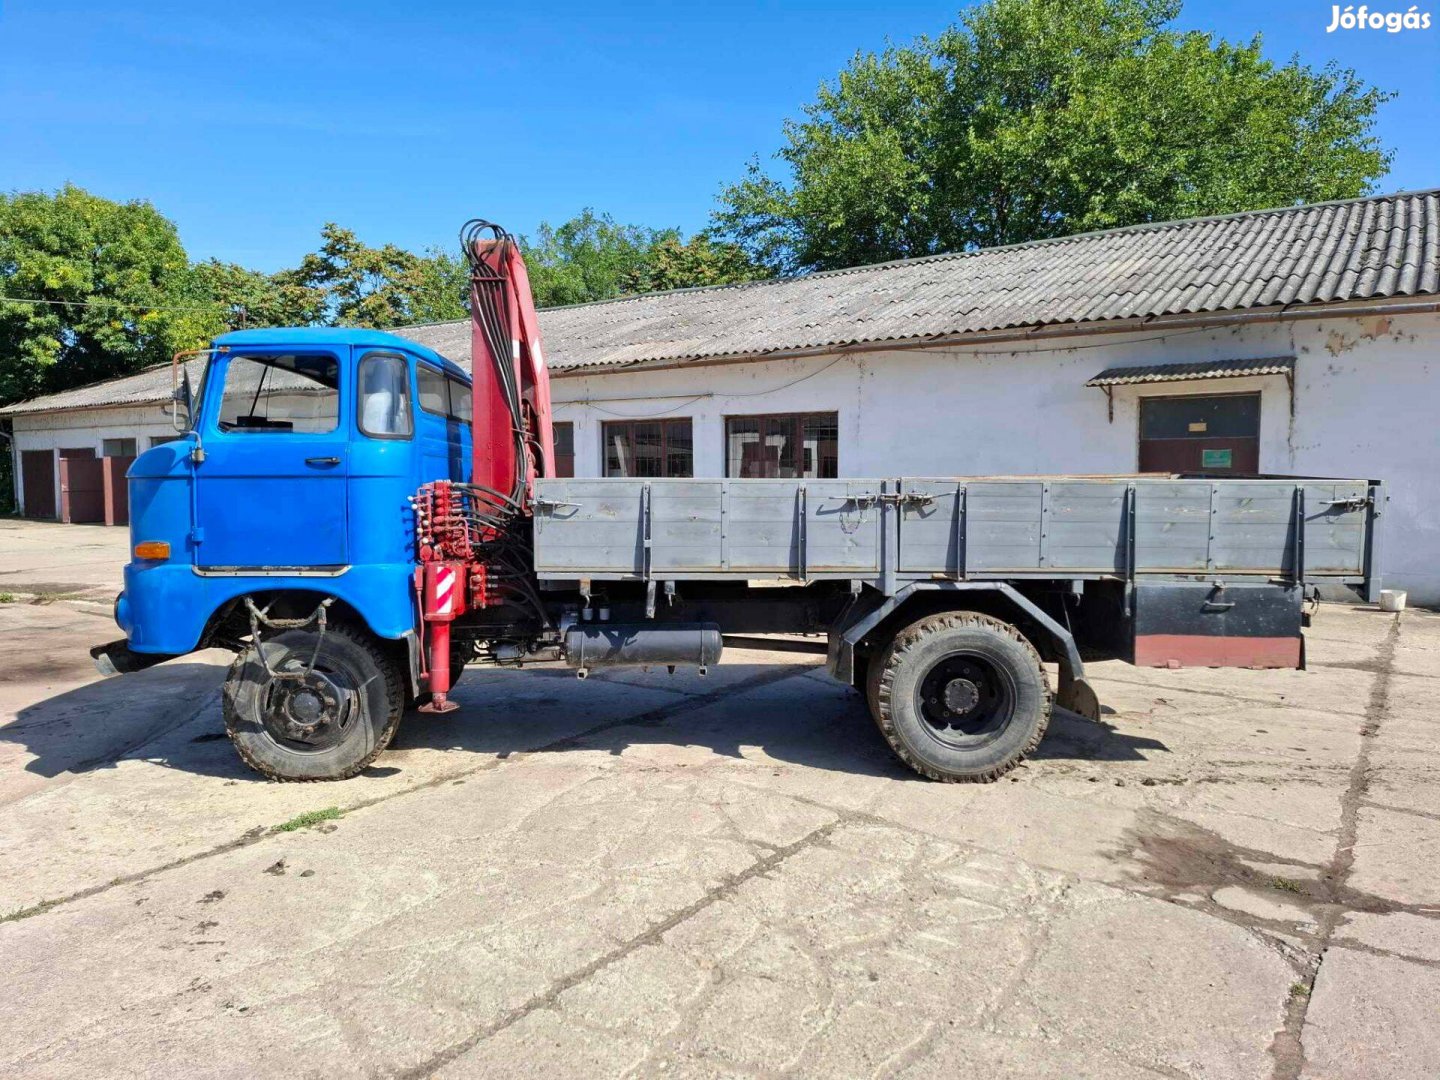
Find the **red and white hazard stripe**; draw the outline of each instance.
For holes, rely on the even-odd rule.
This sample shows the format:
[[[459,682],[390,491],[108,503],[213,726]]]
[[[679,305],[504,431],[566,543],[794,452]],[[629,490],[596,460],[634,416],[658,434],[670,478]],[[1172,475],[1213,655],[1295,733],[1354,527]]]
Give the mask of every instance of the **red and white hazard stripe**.
[[[438,615],[449,615],[454,613],[455,600],[458,575],[453,567],[442,565],[435,568],[433,590],[433,612]]]

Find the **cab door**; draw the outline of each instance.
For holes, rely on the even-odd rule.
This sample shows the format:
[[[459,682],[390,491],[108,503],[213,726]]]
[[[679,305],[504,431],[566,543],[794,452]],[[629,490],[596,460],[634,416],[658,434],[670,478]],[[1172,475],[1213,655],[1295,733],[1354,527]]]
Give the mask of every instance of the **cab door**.
[[[416,363],[418,413],[417,430],[420,452],[421,483],[443,478],[466,483],[470,480],[471,402],[469,386],[425,361]]]
[[[348,463],[347,425],[341,423],[349,396],[344,373],[349,356],[321,349],[246,349],[217,356],[218,369],[206,377],[219,388],[207,394],[203,441],[205,457],[195,468],[198,535],[194,547],[197,568],[213,570],[278,570],[334,572],[348,565],[346,480]]]

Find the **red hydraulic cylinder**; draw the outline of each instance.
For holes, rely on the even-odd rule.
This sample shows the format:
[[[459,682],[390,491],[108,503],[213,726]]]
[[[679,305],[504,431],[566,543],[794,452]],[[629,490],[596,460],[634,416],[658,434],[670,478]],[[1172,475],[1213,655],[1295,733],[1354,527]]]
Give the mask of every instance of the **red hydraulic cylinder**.
[[[424,564],[423,587],[423,617],[429,628],[429,685],[432,695],[431,703],[421,706],[420,711],[430,713],[446,713],[459,707],[446,697],[451,686],[450,655],[451,623],[466,608],[464,563],[454,561],[437,561]]]

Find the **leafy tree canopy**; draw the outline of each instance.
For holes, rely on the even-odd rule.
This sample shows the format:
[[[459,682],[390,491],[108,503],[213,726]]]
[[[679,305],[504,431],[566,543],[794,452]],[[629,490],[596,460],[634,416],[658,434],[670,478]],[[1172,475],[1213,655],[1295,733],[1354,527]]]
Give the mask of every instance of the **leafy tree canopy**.
[[[190,264],[173,224],[146,202],[116,203],[69,185],[57,192],[0,195],[0,296],[18,299],[0,302],[0,403],[136,371],[229,330],[272,326],[344,325],[380,328],[468,318],[469,278],[464,258],[432,247],[420,255],[389,243],[375,248],[333,222],[322,227],[319,249],[304,256],[296,267],[269,274],[217,259]],[[764,274],[737,245],[714,242],[702,233],[685,240],[678,231],[616,224],[612,218],[589,210],[556,228],[543,224],[534,242],[523,241],[538,304],[552,306],[645,291],[746,280]]]
[[[26,301],[0,300],[0,402],[141,369],[204,337],[213,320],[207,306],[183,302],[191,270],[174,226],[146,201],[112,202],[70,185],[53,194],[34,192],[0,196],[0,296]]]
[[[251,327],[284,326],[305,326],[321,322],[325,319],[329,297],[325,289],[306,282],[296,270],[290,270],[269,274],[212,259],[193,265],[192,291],[196,298],[215,307],[215,316],[224,330]]]
[[[1167,29],[1180,11],[1180,0],[985,0],[937,37],[856,57],[784,131],[781,176],[770,175],[754,160],[743,180],[722,190],[713,230],[774,272],[789,273],[1034,240],[1096,229],[1363,195],[1387,171],[1391,155],[1372,133],[1376,110],[1390,95],[1364,85],[1350,69],[1272,63],[1263,58],[1259,39],[1236,45],[1202,32]]]
[[[521,244],[537,306],[548,307],[608,299],[627,294],[700,285],[725,284],[769,275],[753,262],[738,245],[715,242],[703,232],[685,241],[678,230],[618,224],[611,216],[588,209],[557,227],[543,222],[534,237],[522,237]]]
[[[352,231],[328,222],[322,229],[320,250],[305,256],[294,274],[295,282],[327,298],[319,320],[341,325],[380,328],[467,317],[468,275],[461,259],[433,250],[421,256],[390,243],[376,249],[360,241]]]

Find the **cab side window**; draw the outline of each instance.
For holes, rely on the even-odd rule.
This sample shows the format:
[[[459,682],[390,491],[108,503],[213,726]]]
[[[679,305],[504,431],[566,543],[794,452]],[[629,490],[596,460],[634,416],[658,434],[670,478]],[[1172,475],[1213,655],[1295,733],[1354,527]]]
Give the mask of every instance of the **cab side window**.
[[[450,417],[468,426],[472,421],[472,405],[471,388],[459,380],[452,377],[448,379],[450,399]]]
[[[414,433],[407,363],[402,357],[384,354],[371,354],[362,359],[359,369],[358,421],[361,432],[373,438],[392,439],[407,439]]]
[[[300,354],[286,355],[235,355],[230,356],[226,365],[218,426],[221,431],[242,434],[323,434],[336,430],[339,414],[339,364],[333,356]]]
[[[449,417],[449,399],[447,378],[441,372],[422,363],[417,365],[417,378],[420,408],[426,412],[443,417]]]

